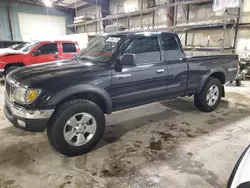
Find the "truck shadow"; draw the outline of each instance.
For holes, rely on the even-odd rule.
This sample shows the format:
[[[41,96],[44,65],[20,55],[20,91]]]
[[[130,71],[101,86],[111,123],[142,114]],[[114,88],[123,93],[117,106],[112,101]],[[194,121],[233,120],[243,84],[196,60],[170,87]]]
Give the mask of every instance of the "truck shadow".
[[[5,83],[5,79],[0,79],[0,85],[3,85],[4,87]]]
[[[239,121],[247,117],[250,112],[250,108],[246,105],[237,103],[232,105],[230,102],[222,100],[220,105],[215,111],[210,113],[206,113],[198,111],[195,107],[192,99],[188,98],[179,98],[181,99],[163,101],[159,103],[149,113],[145,114],[148,105],[143,106],[139,108],[133,108],[129,110],[123,111],[117,113],[112,115],[111,119],[118,119],[115,123],[108,119],[105,133],[101,141],[94,150],[96,150],[106,145],[117,141],[129,132],[138,129],[142,127],[147,127],[147,125],[150,130],[150,126],[155,124],[162,123],[168,124],[168,120],[175,121],[181,120],[180,124],[187,124],[191,129],[195,129],[198,123],[198,129],[205,130],[200,132],[206,134],[215,131],[220,128],[225,127],[232,123]],[[162,104],[161,110],[157,109]],[[195,122],[196,119],[200,122]]]

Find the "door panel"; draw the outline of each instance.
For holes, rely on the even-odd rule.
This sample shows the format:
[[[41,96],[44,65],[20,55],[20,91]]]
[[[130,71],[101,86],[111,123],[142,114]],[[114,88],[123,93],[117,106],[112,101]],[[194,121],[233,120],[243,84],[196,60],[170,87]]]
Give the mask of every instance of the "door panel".
[[[128,53],[135,54],[135,62],[136,66],[123,66],[121,72],[113,71],[112,74],[112,98],[113,106],[115,110],[134,106],[141,104],[147,103],[158,99],[163,97],[166,93],[166,85],[167,69],[167,65],[165,61],[162,57],[158,37],[138,37],[131,43],[124,53]]]
[[[62,55],[63,59],[69,59],[73,57],[77,52],[77,48],[76,44],[72,42],[73,43],[69,42],[63,42],[61,43],[62,47]]]
[[[188,66],[187,62],[184,57],[185,57],[180,46],[177,44],[180,44],[180,40],[178,43],[178,38],[172,34],[164,33],[163,35],[162,33],[162,38],[164,49],[164,55],[168,65],[168,76],[166,81],[167,87],[167,95],[170,97],[174,97],[184,95],[186,91],[188,80]]]
[[[114,109],[119,109],[131,106],[135,106],[141,104],[156,100],[157,98],[161,98],[165,96],[166,92],[166,84],[167,70],[166,61],[161,61],[163,62],[149,64],[145,65],[138,65],[134,67],[123,67],[122,72],[113,71],[112,76],[112,98]]]
[[[36,56],[31,56],[30,63],[31,64],[36,64],[41,63],[54,61],[62,59],[62,58],[58,50],[58,44],[56,43],[46,43],[48,44],[44,44],[37,48],[36,50],[40,50],[41,52],[41,54]]]
[[[171,97],[184,95],[185,92],[187,87],[188,71],[187,62],[181,59],[177,60],[174,60],[168,61],[168,70],[167,87],[167,91],[168,95],[173,96]]]

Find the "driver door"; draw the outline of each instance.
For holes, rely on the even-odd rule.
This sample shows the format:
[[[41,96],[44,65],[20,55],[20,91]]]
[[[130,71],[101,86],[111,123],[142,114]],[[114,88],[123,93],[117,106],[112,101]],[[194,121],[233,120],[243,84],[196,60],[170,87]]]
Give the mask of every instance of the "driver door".
[[[112,86],[111,90],[112,94],[112,99],[114,110],[130,107],[154,101],[163,97],[166,95],[166,89],[167,65],[162,54],[160,40],[158,35],[152,36],[146,36],[142,35],[135,38],[124,52],[123,54],[129,53],[131,54],[135,54],[135,66],[123,66],[121,71],[119,72],[115,70],[112,71]]]
[[[30,60],[30,64],[36,64],[41,63],[54,61],[62,59],[62,58],[59,53],[58,43],[46,43],[48,44],[43,44],[35,50],[39,50],[41,53],[35,56],[32,53],[32,56]]]

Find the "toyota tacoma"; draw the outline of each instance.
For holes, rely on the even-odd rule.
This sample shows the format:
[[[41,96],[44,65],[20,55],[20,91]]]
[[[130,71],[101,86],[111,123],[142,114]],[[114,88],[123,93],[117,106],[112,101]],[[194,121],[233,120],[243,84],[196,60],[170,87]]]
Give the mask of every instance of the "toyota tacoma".
[[[233,80],[237,74],[238,60],[238,55],[219,55],[186,57],[179,38],[177,34],[166,32],[122,32],[124,33],[103,34],[93,39],[88,46],[71,59],[20,68],[7,75],[5,85],[5,104],[4,111],[6,116],[13,125],[26,131],[39,132],[47,130],[48,139],[55,149],[64,155],[71,156],[79,155],[89,151],[100,141],[105,129],[105,114],[110,114],[115,111],[161,100],[194,95],[194,104],[200,110],[206,112],[213,111],[219,104],[225,94],[223,85],[228,81]]]

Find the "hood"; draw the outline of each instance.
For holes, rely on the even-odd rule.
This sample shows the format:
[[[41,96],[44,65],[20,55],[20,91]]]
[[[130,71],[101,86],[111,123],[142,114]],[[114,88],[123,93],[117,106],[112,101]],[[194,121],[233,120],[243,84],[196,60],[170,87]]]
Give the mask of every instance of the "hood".
[[[9,78],[12,79],[21,85],[26,87],[41,88],[47,85],[53,85],[54,88],[60,85],[68,85],[72,82],[76,83],[77,82],[81,83],[82,79],[86,80],[86,78],[108,75],[110,73],[104,70],[110,70],[107,66],[98,65],[91,62],[87,60],[75,60],[71,59],[71,60],[58,61],[50,63],[44,63],[37,65],[33,65],[21,68],[18,69],[9,74]]]
[[[21,51],[15,50],[8,48],[4,48],[6,49],[1,49],[0,52],[0,56],[15,55],[25,54],[25,53]]]

